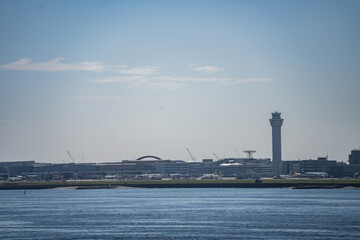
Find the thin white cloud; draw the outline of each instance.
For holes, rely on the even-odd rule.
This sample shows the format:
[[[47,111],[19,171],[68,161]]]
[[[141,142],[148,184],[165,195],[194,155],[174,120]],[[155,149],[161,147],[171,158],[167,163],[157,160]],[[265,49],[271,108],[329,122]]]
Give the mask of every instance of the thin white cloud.
[[[162,79],[158,79],[155,75],[155,77],[143,76],[111,76],[113,77],[101,78],[92,80],[89,82],[98,83],[125,83],[129,84],[132,88],[146,88],[159,89],[163,89],[172,90],[181,88],[185,86],[185,84],[174,82],[176,81],[162,81]]]
[[[269,82],[275,80],[272,78],[249,78],[245,79],[238,79],[226,81],[219,83],[221,85],[234,85],[239,84],[252,83],[256,83]]]
[[[183,77],[161,76],[114,76],[110,77],[91,80],[91,82],[98,83],[127,83],[131,85],[131,87],[137,87],[147,88],[149,87],[159,89],[179,89],[188,86],[189,83],[211,83],[224,86],[229,85],[236,85],[250,83],[257,83],[268,82],[274,80],[271,78],[253,78],[241,79],[223,78],[201,77]]]
[[[14,62],[2,65],[0,65],[0,69],[10,70],[33,71],[43,71],[47,72],[66,71],[79,71],[102,72],[111,72],[117,75],[114,76],[106,77],[89,80],[93,83],[127,83],[130,87],[137,88],[172,89],[179,89],[185,87],[191,83],[212,83],[218,85],[232,85],[248,83],[253,83],[268,82],[274,80],[271,78],[259,78],[237,79],[230,78],[198,77],[186,77],[168,76],[158,75],[161,67],[157,66],[140,66],[131,68],[126,65],[120,65],[116,66],[112,65],[106,65],[100,62],[92,61],[85,61],[77,63],[69,63],[62,57],[58,57],[54,59],[46,62],[34,62],[30,59],[24,58]],[[191,63],[187,66],[195,71],[198,71],[206,73],[215,73],[224,69],[223,68],[212,66],[202,66],[196,67],[195,63]],[[88,99],[113,99],[117,97],[95,96],[82,96],[78,97],[71,97],[75,99],[83,100]]]
[[[196,67],[192,68],[192,70],[197,71],[198,71],[206,73],[215,73],[219,71],[224,70],[224,68],[222,68],[214,66],[200,66],[202,67]]]
[[[204,78],[198,77],[181,77],[163,76],[157,76],[153,79],[164,81],[182,82],[215,82],[224,80],[225,79],[215,78],[210,78],[202,77]]]
[[[61,57],[56,58],[46,62],[39,62],[35,63],[30,59],[24,58],[14,62],[3,65],[0,65],[0,68],[8,70],[34,71],[44,71],[48,72],[61,71],[90,71],[99,72],[108,70],[109,66],[104,65],[99,62],[89,61],[85,61],[78,63],[64,63],[65,58]]]
[[[161,76],[157,76],[153,79],[166,81],[185,82],[193,82],[204,83],[208,82],[211,83],[216,83],[222,85],[231,85],[249,83],[256,83],[273,81],[275,79],[271,78],[253,78],[241,79],[223,78],[203,77],[181,77]]]
[[[159,66],[146,66],[142,67],[136,67],[128,69],[125,69],[117,71],[117,72],[121,74],[134,75],[150,75],[157,74],[160,68]]]
[[[0,65],[1,69],[11,70],[30,71],[43,71],[47,72],[66,71],[79,71],[108,72],[115,72],[124,75],[150,75],[158,73],[160,67],[156,66],[147,66],[130,68],[126,65],[120,65],[116,66],[110,65],[106,65],[100,62],[92,61],[85,61],[78,63],[69,63],[65,61],[66,59],[62,57],[58,57],[52,60],[44,62],[33,62],[31,59],[23,58],[17,61],[8,64]]]
[[[77,96],[73,97],[68,97],[68,99],[81,100],[105,100],[120,99],[124,97],[122,96]]]
[[[186,84],[182,84],[174,82],[152,82],[148,85],[152,88],[162,90],[175,90],[183,88],[187,85]]]
[[[90,82],[97,83],[123,83],[121,82],[130,83],[141,83],[149,80],[147,76],[110,76],[112,77],[100,78],[91,80]]]

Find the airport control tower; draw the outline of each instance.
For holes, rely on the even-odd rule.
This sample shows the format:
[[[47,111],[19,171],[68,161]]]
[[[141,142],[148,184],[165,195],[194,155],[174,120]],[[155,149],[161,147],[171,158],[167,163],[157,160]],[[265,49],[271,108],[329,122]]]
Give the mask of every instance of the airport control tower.
[[[270,124],[272,128],[272,148],[273,158],[272,156],[273,166],[274,171],[277,175],[281,174],[281,165],[282,161],[281,154],[281,128],[283,121],[284,120],[280,118],[281,113],[275,112],[276,113],[272,113],[272,117],[270,120]]]

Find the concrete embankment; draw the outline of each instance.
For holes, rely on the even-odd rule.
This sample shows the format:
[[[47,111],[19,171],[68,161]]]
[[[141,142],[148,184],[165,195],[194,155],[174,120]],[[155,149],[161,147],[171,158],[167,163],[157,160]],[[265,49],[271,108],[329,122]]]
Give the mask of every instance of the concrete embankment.
[[[322,188],[360,188],[360,179],[268,179],[262,180],[244,179],[242,180],[134,180],[128,181],[122,180],[86,181],[60,181],[48,182],[44,181],[34,182],[0,182],[0,190],[21,189],[89,189],[112,188],[191,188],[294,188],[299,189]]]

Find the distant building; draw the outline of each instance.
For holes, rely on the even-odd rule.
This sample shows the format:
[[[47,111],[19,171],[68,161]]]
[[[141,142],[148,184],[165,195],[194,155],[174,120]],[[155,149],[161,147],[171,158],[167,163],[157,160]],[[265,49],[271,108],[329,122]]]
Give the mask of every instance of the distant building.
[[[98,172],[98,166],[95,164],[84,164],[86,163],[78,164],[69,163],[65,164],[49,164],[37,163],[39,164],[34,164],[34,165],[31,172],[25,172],[22,174],[35,174],[39,176],[40,178],[45,179],[61,179],[82,178],[88,178],[89,174],[97,174]]]
[[[349,164],[351,165],[360,164],[360,150],[352,150],[350,155],[349,156]]]
[[[351,151],[351,154],[349,154],[349,159],[348,164],[345,165],[341,168],[336,170],[341,171],[342,174],[341,177],[354,177],[355,174],[359,172],[360,172],[360,149],[355,149]]]
[[[349,154],[349,160],[347,164],[343,163],[339,163],[339,162],[334,165],[329,167],[329,175],[335,177],[353,177],[356,173],[360,172],[360,149],[356,149],[351,151],[351,154]]]
[[[35,161],[11,161],[13,162],[7,161],[9,162],[0,162],[0,167],[4,169],[2,172],[6,171],[9,177],[15,177],[19,175],[23,175],[25,173],[32,172],[33,166],[35,163]],[[2,175],[2,179],[4,176],[4,172]]]
[[[282,161],[282,174],[290,174],[299,173],[300,171],[300,160],[296,161]]]
[[[14,161],[0,162],[0,166],[31,166],[35,164],[35,161],[31,160],[32,161]]]
[[[7,169],[5,169],[5,167],[0,166],[0,180],[4,180],[8,179],[9,175]]]
[[[76,179],[101,179],[107,176],[116,176],[116,178],[132,178],[142,174],[161,174],[162,177],[168,178],[175,174],[192,177],[200,177],[206,174],[213,174],[225,177],[250,178],[269,177],[274,176],[272,161],[268,158],[263,159],[247,158],[233,158],[219,159],[217,162],[212,159],[205,159],[201,162],[188,162],[181,160],[166,160],[153,156],[145,156],[135,160],[124,160],[120,162],[116,162],[95,164],[76,164],[72,163],[56,164],[28,162],[10,162],[2,163],[3,166],[0,166],[0,179],[6,179],[9,177],[23,176],[27,179],[35,179],[34,177],[45,180]]]
[[[241,178],[250,178],[269,177],[273,177],[274,173],[272,163],[269,158],[262,159],[252,158],[225,158],[227,159],[222,159],[215,163],[219,166],[218,172],[222,172],[221,176],[228,177],[235,176]]]
[[[334,160],[328,160],[328,159],[324,157],[320,157],[316,160],[310,160],[312,159],[307,160],[304,160],[300,161],[300,170],[306,172],[328,172],[328,170],[329,166],[333,166],[336,165],[336,161]]]
[[[337,162],[336,165],[332,165],[328,167],[328,169],[327,173],[328,173],[330,177],[334,177],[339,178],[346,176],[349,176],[347,172],[348,172],[346,168],[349,166],[345,164],[347,163],[341,162]]]
[[[42,180],[79,179],[102,179],[108,176],[125,179],[129,178],[132,179],[139,175],[146,174],[154,174],[165,178],[169,178],[175,175],[190,177],[198,177],[211,174],[223,177],[246,178],[272,177],[276,174],[292,174],[304,172],[326,172],[331,177],[353,177],[355,173],[360,172],[360,150],[352,150],[349,156],[349,165],[342,162],[338,162],[321,157],[316,160],[281,161],[281,153],[279,158],[278,151],[279,144],[278,139],[279,129],[277,129],[275,134],[274,143],[275,149],[272,162],[270,158],[259,159],[250,157],[246,158],[226,158],[215,161],[212,159],[203,159],[202,162],[188,162],[181,160],[165,160],[155,156],[146,156],[133,160],[124,160],[120,162],[102,163],[98,164],[90,163],[67,163],[61,164],[39,163],[32,161],[4,162],[0,162],[0,180],[6,180],[12,177],[22,176],[24,179],[31,180],[44,179]],[[274,168],[281,167],[279,172],[274,172]],[[275,119],[280,116],[276,114]]]
[[[282,170],[283,174],[291,174],[305,172],[325,172],[329,174],[329,176],[340,177],[344,176],[344,169],[345,163],[337,162],[335,161],[337,160],[329,160],[325,157],[320,157],[316,160],[310,159],[306,160],[288,161],[283,161]]]

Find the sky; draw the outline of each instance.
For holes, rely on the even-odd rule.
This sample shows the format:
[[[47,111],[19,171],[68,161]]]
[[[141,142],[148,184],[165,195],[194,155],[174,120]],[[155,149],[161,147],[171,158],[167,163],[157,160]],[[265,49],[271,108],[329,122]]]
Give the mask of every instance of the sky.
[[[112,162],[152,155],[167,159],[191,160],[187,147],[199,162],[204,158],[227,157],[245,157],[244,150],[256,150],[255,158],[271,158],[271,128],[269,121],[272,112],[279,111],[284,121],[282,128],[282,160],[314,159],[328,155],[331,160],[347,161],[350,150],[360,147],[360,1],[339,0],[295,1],[118,1],[34,1],[0,0],[0,161],[34,160],[38,162],[57,163],[71,162],[67,150],[77,162]]]

